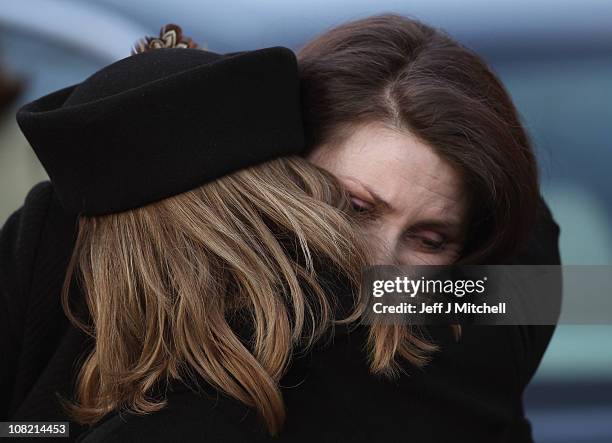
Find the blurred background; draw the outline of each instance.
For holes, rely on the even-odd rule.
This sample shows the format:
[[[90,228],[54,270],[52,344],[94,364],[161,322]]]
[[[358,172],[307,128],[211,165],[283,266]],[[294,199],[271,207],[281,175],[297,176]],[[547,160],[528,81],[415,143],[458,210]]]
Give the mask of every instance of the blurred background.
[[[564,264],[612,264],[612,2],[607,0],[401,0],[290,0],[228,0],[218,3],[199,0],[32,0],[3,2],[0,11],[0,225],[21,204],[29,188],[46,176],[16,125],[13,114],[20,104],[81,80],[108,63],[128,56],[133,42],[144,35],[156,35],[163,24],[173,22],[182,26],[186,35],[215,52],[225,52],[279,45],[296,49],[323,30],[352,19],[385,12],[393,12],[412,16],[441,28],[482,55],[502,78],[514,99],[537,148],[541,171],[543,193],[561,228],[561,251]],[[535,379],[525,396],[537,443],[612,443],[612,326],[559,326]]]

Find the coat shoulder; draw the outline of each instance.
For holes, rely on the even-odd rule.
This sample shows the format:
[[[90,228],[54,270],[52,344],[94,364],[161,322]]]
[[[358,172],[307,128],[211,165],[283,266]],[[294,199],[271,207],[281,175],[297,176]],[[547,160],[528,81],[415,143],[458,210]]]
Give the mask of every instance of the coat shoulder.
[[[51,345],[64,326],[59,295],[69,257],[72,251],[77,216],[71,216],[63,210],[50,182],[42,182],[30,190],[22,207],[10,216],[0,231],[0,352],[7,357],[0,371],[0,387],[6,394],[0,402],[0,416],[8,416],[16,410],[33,385],[53,349]]]

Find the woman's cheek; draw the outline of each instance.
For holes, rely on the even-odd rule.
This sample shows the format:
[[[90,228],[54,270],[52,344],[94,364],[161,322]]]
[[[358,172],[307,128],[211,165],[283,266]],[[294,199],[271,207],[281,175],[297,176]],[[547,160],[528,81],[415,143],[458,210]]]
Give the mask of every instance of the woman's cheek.
[[[398,258],[399,263],[405,265],[448,265],[453,263],[457,260],[456,254],[452,251],[447,251],[435,253],[429,253],[418,251],[408,249],[408,250],[402,252]]]

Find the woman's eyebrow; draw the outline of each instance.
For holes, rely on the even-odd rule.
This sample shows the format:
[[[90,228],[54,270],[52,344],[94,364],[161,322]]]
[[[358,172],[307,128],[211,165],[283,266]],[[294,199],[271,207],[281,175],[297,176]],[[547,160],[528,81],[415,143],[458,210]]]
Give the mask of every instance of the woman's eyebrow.
[[[344,178],[348,181],[358,185],[363,188],[366,192],[370,194],[377,206],[384,209],[393,210],[393,206],[387,201],[368,186],[361,181],[353,177],[345,176]]]
[[[448,219],[431,219],[421,220],[411,225],[407,230],[407,232],[413,232],[419,230],[432,229],[430,230],[438,229],[442,230],[447,231],[454,234],[459,234],[462,230],[464,223],[460,220],[453,217],[449,217]]]
[[[459,234],[462,230],[464,226],[464,221],[459,218],[451,216],[445,217],[443,216],[439,218],[430,218],[419,221],[413,224],[405,231],[409,232],[421,229],[442,229],[453,234]],[[358,185],[368,192],[378,207],[385,210],[391,211],[395,210],[392,204],[387,201],[366,184],[356,178],[345,176],[344,178],[348,181]]]
[[[394,210],[393,206],[391,204],[378,194],[369,188],[367,186],[363,185],[366,190],[370,193],[373,199],[378,207],[387,210]]]

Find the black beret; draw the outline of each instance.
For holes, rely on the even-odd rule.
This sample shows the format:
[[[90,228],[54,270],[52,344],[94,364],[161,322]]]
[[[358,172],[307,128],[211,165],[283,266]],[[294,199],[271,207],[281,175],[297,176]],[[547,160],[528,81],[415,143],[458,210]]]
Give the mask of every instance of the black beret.
[[[299,101],[299,83],[295,56],[289,49],[277,47],[254,51],[222,55],[197,49],[159,49],[134,55],[107,66],[79,84],[54,92],[22,107],[17,113],[17,121],[48,174],[64,207],[70,212],[91,215],[101,215],[131,209],[190,190],[229,173],[279,157],[298,154],[303,151],[304,143]]]

